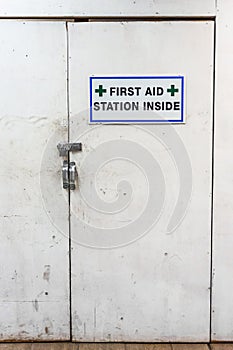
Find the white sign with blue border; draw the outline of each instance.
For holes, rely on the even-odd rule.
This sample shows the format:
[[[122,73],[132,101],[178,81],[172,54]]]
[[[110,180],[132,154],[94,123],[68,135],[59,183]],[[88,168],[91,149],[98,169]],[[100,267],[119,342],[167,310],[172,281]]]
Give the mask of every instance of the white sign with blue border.
[[[176,76],[94,76],[90,77],[90,123],[184,123],[184,76]]]

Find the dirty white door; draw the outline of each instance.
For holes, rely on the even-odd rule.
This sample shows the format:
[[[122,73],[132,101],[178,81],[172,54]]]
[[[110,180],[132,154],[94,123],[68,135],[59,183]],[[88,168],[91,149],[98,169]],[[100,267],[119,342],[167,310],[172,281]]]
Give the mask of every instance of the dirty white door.
[[[72,275],[71,283],[72,297],[72,327],[73,341],[209,341],[210,293],[210,252],[212,127],[213,43],[213,21],[113,22],[70,23],[68,27],[69,41],[69,81],[70,141],[82,141],[83,150],[70,156],[76,163],[79,175],[78,186],[71,194],[71,226],[72,248],[71,253]],[[186,125],[89,125],[89,77],[94,76],[152,76],[185,75]]]
[[[63,119],[67,119],[66,88],[66,28],[64,22],[31,22],[5,20],[0,22],[0,74],[1,78],[0,91],[1,98],[0,109],[0,151],[1,155],[0,186],[1,201],[0,208],[0,233],[1,237],[0,254],[0,340],[66,340],[70,338],[69,274],[68,206],[67,193],[60,193],[60,161],[55,143],[60,139],[66,139],[67,131],[65,127],[61,127]],[[57,196],[64,198],[62,204],[57,207]],[[52,208],[52,220],[47,216]],[[58,224],[63,234],[52,224]]]

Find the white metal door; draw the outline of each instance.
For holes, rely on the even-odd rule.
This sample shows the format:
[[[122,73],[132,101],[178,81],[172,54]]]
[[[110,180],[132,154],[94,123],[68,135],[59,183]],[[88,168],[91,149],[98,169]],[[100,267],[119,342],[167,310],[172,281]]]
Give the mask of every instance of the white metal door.
[[[68,203],[66,192],[60,194],[60,161],[56,147],[56,142],[67,137],[67,128],[61,126],[63,119],[67,119],[66,92],[66,30],[65,23],[13,21],[9,20],[0,22],[0,73],[1,77],[0,132],[1,174],[0,190],[1,194],[0,221],[1,246],[0,251],[0,340],[66,340],[70,338],[69,276]],[[63,196],[63,205],[57,205],[57,199]],[[54,223],[58,224],[63,234],[56,229]],[[53,222],[48,215],[51,210]]]
[[[140,22],[107,22],[69,23],[69,77],[70,141],[82,141],[84,151],[72,154],[70,158],[76,162],[79,175],[78,188],[71,193],[71,226],[72,248],[71,253],[72,275],[71,285],[72,295],[72,328],[73,340],[84,341],[209,341],[210,293],[210,252],[211,188],[213,49],[213,21],[178,21]],[[186,125],[89,125],[89,76],[171,75],[185,75]]]

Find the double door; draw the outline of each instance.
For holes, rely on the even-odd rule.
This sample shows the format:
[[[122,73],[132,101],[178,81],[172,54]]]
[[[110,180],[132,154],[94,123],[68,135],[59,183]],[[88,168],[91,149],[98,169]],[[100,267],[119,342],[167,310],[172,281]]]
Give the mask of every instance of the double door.
[[[0,256],[2,269],[2,281],[0,309],[1,339],[40,340],[107,341],[159,342],[164,341],[208,341],[210,334],[212,146],[213,102],[213,59],[214,25],[212,21],[136,21],[49,22],[29,22],[4,21],[0,23],[2,52],[0,69],[2,78],[1,145],[4,162],[2,189],[4,204],[1,208],[2,222],[2,252]],[[184,76],[184,109],[185,123],[90,122],[90,78],[100,77],[155,76]],[[76,166],[75,189],[64,188],[65,161]],[[58,153],[57,143],[82,143],[82,151]]]

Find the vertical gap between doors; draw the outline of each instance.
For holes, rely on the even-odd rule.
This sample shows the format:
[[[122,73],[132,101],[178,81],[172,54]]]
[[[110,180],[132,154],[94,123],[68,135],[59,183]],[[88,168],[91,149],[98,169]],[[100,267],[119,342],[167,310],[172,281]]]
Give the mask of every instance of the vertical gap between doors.
[[[72,291],[71,270],[72,265],[71,260],[71,251],[72,247],[71,240],[71,208],[70,210],[71,202],[71,193],[69,188],[68,193],[68,219],[69,241],[69,245],[68,243],[69,249],[69,302],[70,318],[69,323],[70,321],[70,341],[72,341]],[[66,72],[67,76],[66,78],[67,100],[67,134],[68,142],[70,142],[70,113],[69,98],[70,94],[69,85],[69,32],[68,23],[66,20],[66,51],[67,49],[66,56]],[[70,155],[68,151],[68,164],[70,161]]]
[[[210,269],[210,326],[209,328],[210,332],[209,337],[211,343],[212,337],[212,323],[213,307],[212,303],[213,287],[213,253],[214,225],[214,164],[214,155],[215,147],[214,149],[215,143],[214,145],[215,137],[215,101],[216,71],[216,19],[214,22],[214,34],[213,55],[213,108],[213,117],[212,124],[213,122],[212,135],[212,177],[211,198],[211,247]]]

